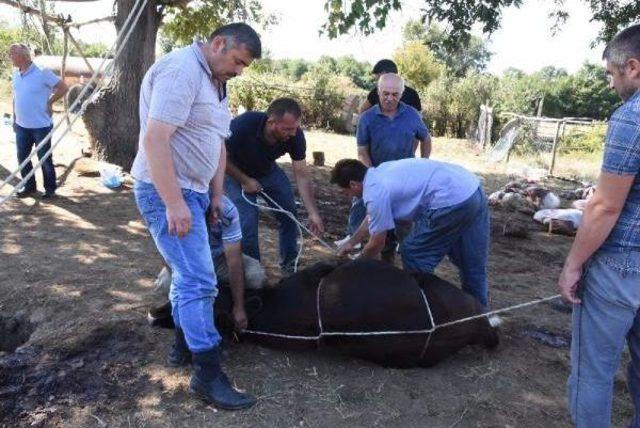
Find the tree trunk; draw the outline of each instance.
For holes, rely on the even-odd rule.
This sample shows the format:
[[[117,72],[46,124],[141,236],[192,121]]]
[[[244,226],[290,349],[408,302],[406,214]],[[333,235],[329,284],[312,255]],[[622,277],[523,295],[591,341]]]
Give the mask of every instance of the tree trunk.
[[[92,147],[98,158],[121,166],[126,170],[130,170],[137,148],[139,129],[139,121],[138,110],[140,86],[145,73],[155,60],[155,51],[156,37],[162,17],[155,0],[149,0],[121,54],[114,64],[112,77],[88,106],[83,116],[83,120],[89,134]],[[115,21],[116,28],[119,32],[134,4],[134,0],[117,0],[117,13]]]

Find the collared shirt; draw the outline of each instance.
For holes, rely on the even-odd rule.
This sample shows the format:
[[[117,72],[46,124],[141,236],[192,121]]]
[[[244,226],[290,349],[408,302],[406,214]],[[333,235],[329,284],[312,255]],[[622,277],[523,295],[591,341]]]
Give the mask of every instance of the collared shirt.
[[[366,206],[369,219],[369,234],[376,234],[395,228],[395,220],[413,221],[418,213],[423,209],[439,209],[453,206],[463,202],[473,195],[477,190],[480,184],[478,177],[462,167],[454,164],[422,158],[387,162],[375,168],[369,168],[365,176],[363,187],[363,200]]]
[[[242,172],[251,177],[258,178],[265,176],[270,172],[275,164],[275,160],[287,153],[290,155],[292,161],[304,160],[306,156],[306,140],[303,132],[299,127],[295,136],[285,141],[271,144],[264,138],[264,129],[268,116],[261,112],[247,112],[231,120],[231,137],[226,140],[226,148],[231,160]]]
[[[422,110],[421,101],[419,96],[417,92],[412,88],[405,86],[404,91],[400,99],[400,101],[414,108],[419,112]],[[379,96],[377,87],[376,87],[370,91],[367,97],[368,102],[373,106],[380,103]]]
[[[602,249],[618,251],[640,251],[640,89],[613,113],[609,122],[606,136],[602,172],[624,176],[635,176],[634,180],[621,213],[613,229],[603,244]]]
[[[140,123],[139,148],[132,169],[132,175],[137,179],[151,184],[151,180],[145,148],[142,143],[146,131],[148,119],[151,118],[178,127],[171,137],[170,148],[179,187],[206,194],[219,163],[223,140],[228,137],[231,118],[225,90],[221,95],[213,79],[212,73],[201,50],[201,44],[196,42],[190,46],[172,52],[159,59],[147,72],[141,85],[139,111]]]
[[[430,135],[428,129],[415,109],[400,101],[395,117],[389,117],[383,114],[378,104],[364,112],[360,119],[357,130],[357,145],[368,147],[372,165],[377,166],[384,162],[414,157],[414,139],[423,140]]]
[[[224,253],[224,246],[230,244],[240,242],[242,238],[242,234],[239,215],[237,208],[230,199],[223,195],[221,199],[222,203],[222,215],[217,224],[213,225],[209,225],[209,243],[213,260]]]
[[[31,129],[48,127],[52,125],[52,119],[48,112],[48,102],[55,86],[61,81],[51,70],[41,69],[36,65],[32,63],[23,75],[19,70],[15,70],[12,77],[12,84],[14,95],[14,110],[16,122],[20,127]]]

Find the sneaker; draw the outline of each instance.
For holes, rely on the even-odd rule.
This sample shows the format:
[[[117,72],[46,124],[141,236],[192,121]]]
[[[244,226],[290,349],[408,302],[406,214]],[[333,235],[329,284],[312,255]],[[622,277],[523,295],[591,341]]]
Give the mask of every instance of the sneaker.
[[[55,191],[47,191],[42,195],[41,199],[52,199],[56,197],[56,195]]]

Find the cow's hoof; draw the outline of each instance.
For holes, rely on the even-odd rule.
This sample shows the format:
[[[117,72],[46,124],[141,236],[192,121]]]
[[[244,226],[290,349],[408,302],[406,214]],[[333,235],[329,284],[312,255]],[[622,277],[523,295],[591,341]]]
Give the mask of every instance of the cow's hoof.
[[[167,302],[160,306],[152,308],[148,311],[147,316],[147,320],[150,326],[154,327],[165,328],[171,329],[175,327],[172,316],[171,312],[172,308],[171,306],[171,302]]]

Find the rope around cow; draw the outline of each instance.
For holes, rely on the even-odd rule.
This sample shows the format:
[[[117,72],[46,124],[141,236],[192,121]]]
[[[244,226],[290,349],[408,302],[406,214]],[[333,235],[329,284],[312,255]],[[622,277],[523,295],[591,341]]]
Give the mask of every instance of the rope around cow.
[[[429,303],[423,290],[419,288],[425,304],[425,308],[431,323],[431,328],[413,330],[397,331],[393,330],[360,332],[328,332],[323,330],[320,302],[322,280],[317,289],[316,302],[319,332],[317,335],[306,336],[267,332],[248,329],[243,330],[243,334],[252,334],[285,339],[317,341],[319,346],[321,337],[340,336],[373,336],[427,334],[420,358],[424,356],[428,348],[431,336],[436,330],[482,318],[488,318],[490,324],[494,327],[502,323],[499,314],[550,301],[559,298],[560,294],[550,296],[472,316],[439,324],[435,323]],[[242,189],[242,196],[249,204],[258,208],[275,212],[280,212],[286,215],[295,222],[300,233],[301,244],[294,265],[294,270],[297,271],[297,264],[302,252],[303,242],[302,231],[303,229],[329,249],[334,250],[332,246],[313,233],[305,226],[290,212],[284,209],[263,191],[258,192],[264,199],[274,205],[274,207],[267,206],[252,202],[246,196]]]

